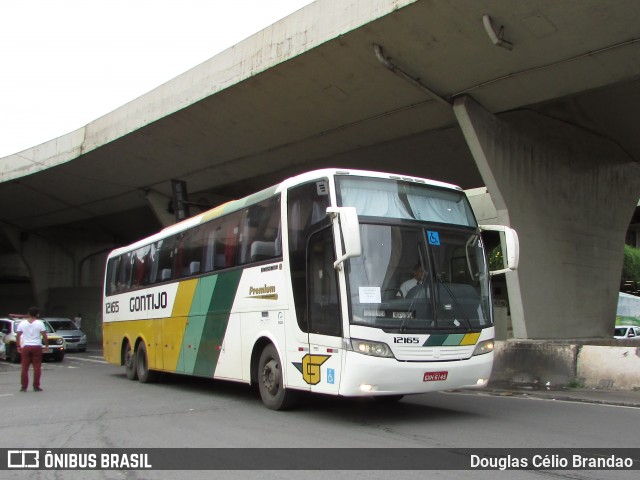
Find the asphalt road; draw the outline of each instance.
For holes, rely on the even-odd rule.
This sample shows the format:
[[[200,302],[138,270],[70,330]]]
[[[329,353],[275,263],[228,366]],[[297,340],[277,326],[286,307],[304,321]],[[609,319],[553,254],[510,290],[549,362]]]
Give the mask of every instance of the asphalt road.
[[[396,404],[383,404],[370,400],[312,397],[305,399],[297,409],[289,412],[273,412],[264,407],[256,394],[246,385],[170,375],[160,384],[142,384],[126,379],[123,368],[104,363],[98,350],[68,355],[62,363],[44,363],[42,386],[45,392],[19,392],[19,366],[0,361],[0,448],[212,448],[216,447],[257,448],[439,448],[447,450],[469,448],[639,448],[640,409],[634,408],[462,392],[439,393],[409,397]],[[329,472],[332,478],[453,478],[503,478],[525,479],[549,476],[573,479],[618,479],[637,478],[637,471],[446,471],[402,471],[353,470]],[[90,472],[66,471],[0,472],[13,474],[10,478],[80,478],[130,479],[176,478],[178,472],[160,471],[124,471],[104,470]],[[325,478],[328,472],[294,471],[191,471],[180,474],[180,478]],[[331,470],[336,458],[328,450],[325,467]]]

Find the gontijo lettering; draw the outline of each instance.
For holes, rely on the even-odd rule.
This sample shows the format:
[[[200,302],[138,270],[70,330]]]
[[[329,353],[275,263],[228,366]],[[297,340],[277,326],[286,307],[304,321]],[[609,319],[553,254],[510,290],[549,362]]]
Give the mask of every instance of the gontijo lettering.
[[[166,292],[161,292],[157,293],[149,293],[149,294],[131,297],[129,304],[129,308],[131,312],[162,309],[166,308],[168,304],[168,297]]]

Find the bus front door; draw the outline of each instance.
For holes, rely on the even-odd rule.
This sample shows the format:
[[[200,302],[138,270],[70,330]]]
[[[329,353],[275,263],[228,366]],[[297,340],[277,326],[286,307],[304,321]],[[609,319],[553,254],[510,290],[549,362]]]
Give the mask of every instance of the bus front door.
[[[310,385],[311,391],[326,393],[338,393],[342,363],[342,324],[338,290],[337,272],[334,268],[335,255],[332,232],[331,228],[326,228],[311,236],[309,243],[307,261],[308,311],[309,353],[306,359],[306,380]]]

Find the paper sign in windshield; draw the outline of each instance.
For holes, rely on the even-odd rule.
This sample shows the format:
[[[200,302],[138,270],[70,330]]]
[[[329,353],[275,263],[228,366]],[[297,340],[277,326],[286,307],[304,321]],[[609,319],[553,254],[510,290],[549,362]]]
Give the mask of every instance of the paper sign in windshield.
[[[381,292],[380,287],[359,287],[359,300],[361,304],[370,303],[381,303]]]

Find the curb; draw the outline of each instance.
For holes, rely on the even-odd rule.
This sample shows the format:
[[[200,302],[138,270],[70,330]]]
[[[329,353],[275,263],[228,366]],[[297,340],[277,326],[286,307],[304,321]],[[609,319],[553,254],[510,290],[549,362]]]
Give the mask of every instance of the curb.
[[[479,393],[495,396],[508,396],[515,397],[545,399],[554,401],[575,402],[585,403],[599,405],[607,405],[634,408],[640,408],[640,392],[634,391],[617,391],[578,389],[562,390],[543,390],[486,388],[481,390],[469,390]]]

